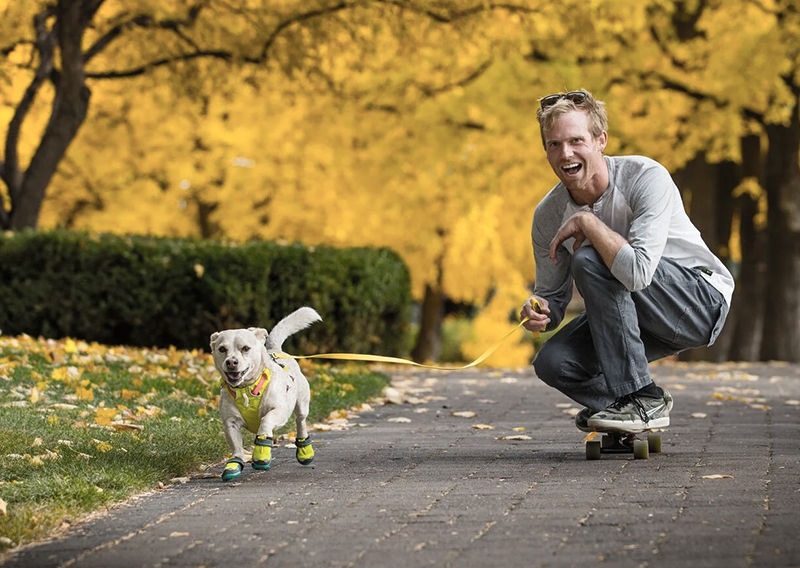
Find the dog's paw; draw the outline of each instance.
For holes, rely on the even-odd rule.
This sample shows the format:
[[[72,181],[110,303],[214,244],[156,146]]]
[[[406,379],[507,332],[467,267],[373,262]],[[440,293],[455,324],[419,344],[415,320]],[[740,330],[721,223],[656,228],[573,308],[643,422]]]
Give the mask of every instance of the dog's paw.
[[[239,458],[233,458],[227,462],[224,469],[221,477],[223,481],[229,481],[241,475],[244,467],[243,461]]]
[[[315,455],[310,437],[298,439],[295,441],[296,449],[296,460],[302,465],[308,465],[312,463]]]
[[[264,436],[256,436],[254,444],[252,466],[254,469],[265,470],[270,468],[271,462],[271,453],[273,445],[273,441],[272,438]]]

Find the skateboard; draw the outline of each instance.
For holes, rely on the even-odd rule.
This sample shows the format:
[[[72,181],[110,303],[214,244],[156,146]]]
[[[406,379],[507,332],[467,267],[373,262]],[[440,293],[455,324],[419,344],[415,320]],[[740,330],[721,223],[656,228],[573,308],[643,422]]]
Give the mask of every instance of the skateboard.
[[[587,460],[599,460],[603,453],[632,453],[635,459],[648,459],[650,453],[662,453],[661,434],[648,432],[646,439],[639,439],[636,434],[616,431],[604,431],[598,430],[587,435],[585,445]],[[602,434],[602,439],[596,439],[597,434]]]

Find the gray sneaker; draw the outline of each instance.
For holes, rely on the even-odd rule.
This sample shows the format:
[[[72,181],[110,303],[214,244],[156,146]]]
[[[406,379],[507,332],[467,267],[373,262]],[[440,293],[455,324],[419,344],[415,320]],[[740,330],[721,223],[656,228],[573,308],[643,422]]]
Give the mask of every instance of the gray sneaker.
[[[652,429],[669,427],[669,409],[672,398],[665,390],[665,395],[661,398],[642,397],[631,394],[620,397],[606,409],[596,413],[587,420],[587,425],[592,429],[610,430],[628,433],[637,433]]]
[[[576,414],[575,419],[575,424],[578,429],[585,432],[593,432],[594,430],[588,426],[588,420],[596,412],[588,408],[584,408]]]
[[[667,416],[673,407],[673,398],[672,396],[667,389],[662,388],[664,401],[666,403],[667,409]]]

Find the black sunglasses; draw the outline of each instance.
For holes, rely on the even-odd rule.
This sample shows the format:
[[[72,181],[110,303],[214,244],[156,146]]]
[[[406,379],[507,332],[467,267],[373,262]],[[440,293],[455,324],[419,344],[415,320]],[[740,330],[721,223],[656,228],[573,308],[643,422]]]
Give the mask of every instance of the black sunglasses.
[[[580,91],[573,91],[566,93],[559,93],[550,95],[543,97],[540,101],[542,109],[545,109],[555,104],[562,99],[566,99],[577,105],[583,103],[587,97],[587,93]]]

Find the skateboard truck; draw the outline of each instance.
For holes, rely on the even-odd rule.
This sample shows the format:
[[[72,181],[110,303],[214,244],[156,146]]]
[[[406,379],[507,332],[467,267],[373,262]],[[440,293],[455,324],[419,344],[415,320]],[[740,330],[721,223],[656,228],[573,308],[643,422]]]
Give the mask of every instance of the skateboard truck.
[[[595,439],[597,434],[602,432],[597,431],[586,437],[586,460],[600,460],[603,453],[633,453],[635,459],[648,459],[650,453],[662,453],[661,435],[656,433],[649,433],[646,440],[637,439],[636,434],[610,431],[604,432],[600,440]]]

